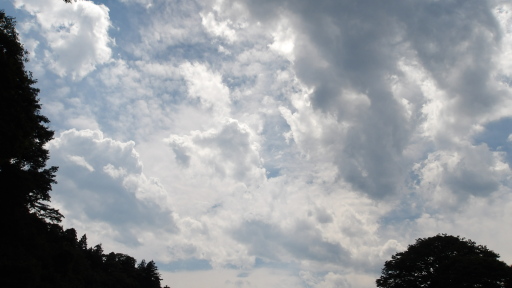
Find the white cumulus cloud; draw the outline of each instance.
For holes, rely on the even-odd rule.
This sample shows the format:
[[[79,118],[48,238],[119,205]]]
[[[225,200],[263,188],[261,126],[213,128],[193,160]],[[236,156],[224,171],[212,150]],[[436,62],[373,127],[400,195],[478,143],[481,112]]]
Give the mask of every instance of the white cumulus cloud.
[[[67,4],[62,1],[16,0],[14,4],[19,8],[24,9],[35,16],[40,27],[41,33],[46,41],[49,49],[44,51],[44,57],[54,72],[62,76],[68,75],[75,79],[81,79],[89,73],[95,70],[97,66],[109,61],[111,57],[111,46],[114,40],[107,34],[111,24],[109,17],[109,9],[104,5],[98,5],[91,1],[80,1]]]

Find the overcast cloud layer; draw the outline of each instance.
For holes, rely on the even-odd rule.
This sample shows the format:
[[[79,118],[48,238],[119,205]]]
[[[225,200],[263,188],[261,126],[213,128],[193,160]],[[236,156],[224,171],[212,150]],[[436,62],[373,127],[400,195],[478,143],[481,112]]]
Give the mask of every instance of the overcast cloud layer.
[[[419,238],[445,233],[467,237],[499,253],[505,262],[512,264],[512,176],[512,4],[508,1],[462,0],[458,1],[280,0],[150,0],[78,1],[68,5],[59,0],[0,0],[2,10],[17,18],[19,34],[32,60],[27,66],[37,79],[44,114],[50,118],[56,137],[48,146],[51,152],[50,164],[60,167],[51,202],[65,214],[64,227],[75,227],[79,234],[87,233],[90,244],[102,243],[105,251],[116,251],[156,261],[166,284],[175,288],[208,287],[373,287],[385,260]]]

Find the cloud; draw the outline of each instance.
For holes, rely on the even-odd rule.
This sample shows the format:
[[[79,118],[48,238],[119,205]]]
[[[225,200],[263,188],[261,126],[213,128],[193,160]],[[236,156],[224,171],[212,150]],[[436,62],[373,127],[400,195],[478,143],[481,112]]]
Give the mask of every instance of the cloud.
[[[509,186],[509,181],[508,176],[510,172],[510,168],[504,161],[504,154],[501,152],[489,152],[487,145],[474,146],[466,144],[455,151],[438,151],[430,154],[426,160],[416,166],[416,171],[420,177],[419,180],[419,190],[426,194],[423,196],[429,201],[433,201],[433,207],[456,207],[460,205],[462,200],[466,199],[471,196],[484,197],[489,196],[491,193],[499,191],[502,185]]]
[[[308,287],[322,288],[333,287],[340,288],[347,287],[351,287],[348,281],[341,275],[334,273],[330,272],[323,277],[316,277],[309,272],[301,271],[300,275],[304,282],[307,283]]]
[[[176,161],[184,167],[193,171],[199,178],[201,174],[222,179],[227,178],[242,183],[247,186],[259,185],[265,178],[265,172],[262,166],[262,162],[258,152],[259,148],[255,138],[257,137],[248,126],[233,119],[226,119],[219,129],[212,129],[204,132],[198,131],[193,131],[189,136],[183,136],[173,135],[165,140],[172,148],[176,156]]]
[[[168,208],[166,194],[164,189],[157,180],[146,177],[142,171],[142,165],[134,148],[135,142],[120,142],[103,136],[100,131],[84,130],[69,130],[59,134],[61,135],[47,144],[52,156],[51,164],[56,165],[60,168],[57,179],[60,183],[54,188],[53,199],[65,212],[66,216],[72,219],[79,219],[103,223],[115,231],[115,237],[118,242],[128,245],[142,245],[138,239],[139,230],[146,230],[150,228],[171,233],[177,230],[171,212]]]
[[[180,70],[187,83],[188,91],[188,97],[199,100],[203,108],[207,110],[213,110],[213,113],[220,116],[224,116],[229,115],[229,110],[231,102],[230,99],[229,90],[223,83],[220,75],[211,71],[204,65],[197,63],[192,64],[190,63],[185,63],[180,66]]]
[[[104,5],[97,5],[90,1],[82,1],[66,4],[61,1],[52,1],[16,0],[14,4],[19,9],[24,9],[36,17],[42,34],[49,49],[42,52],[52,71],[61,76],[70,76],[74,79],[80,80],[95,69],[99,65],[106,63],[111,59],[111,46],[113,41],[108,34],[111,23],[109,17],[109,9]]]
[[[215,19],[215,15],[211,12],[203,16],[201,13],[202,23],[203,25],[208,32],[215,36],[225,38],[228,42],[232,42],[236,40],[236,31],[229,27],[229,26],[233,25],[230,20],[222,21],[220,22]]]
[[[83,157],[79,156],[70,155],[69,154],[68,159],[75,164],[83,167],[92,172],[94,171],[94,169]]]
[[[178,56],[186,58],[189,56],[201,55],[203,53],[202,49],[196,49],[205,43],[206,33],[203,28],[201,17],[198,12],[200,8],[200,4],[193,1],[184,2],[180,1],[169,2],[161,0],[153,1],[137,0],[139,1],[122,1],[125,2],[134,2],[145,5],[147,15],[151,15],[151,17],[143,18],[138,19],[133,28],[138,34],[135,38],[135,43],[126,43],[125,49],[139,59],[147,60],[161,57],[165,58],[171,48],[177,48],[175,52]],[[138,13],[133,16],[137,17]]]
[[[393,62],[394,54],[385,48],[385,37],[397,29],[392,21],[384,25],[380,24],[367,26],[359,19],[370,19],[376,22],[389,20],[384,13],[377,13],[378,9],[356,10],[359,5],[351,6],[343,2],[322,6],[313,6],[304,0],[290,5],[273,2],[258,3],[246,1],[249,11],[259,20],[274,23],[272,17],[278,18],[283,17],[292,25],[296,34],[294,50],[295,58],[294,67],[299,79],[314,90],[307,97],[313,109],[311,113],[329,120],[333,124],[327,125],[316,124],[302,134],[294,133],[294,140],[300,145],[310,140],[312,147],[330,147],[333,154],[330,158],[334,160],[342,177],[356,188],[374,197],[380,198],[400,190],[400,181],[404,175],[404,168],[400,158],[411,132],[410,128],[401,124],[407,123],[403,106],[396,101],[387,82],[387,75],[394,72]],[[271,11],[281,11],[285,7],[287,12],[280,14]],[[302,119],[315,119],[305,115]],[[342,18],[337,12],[343,11]],[[297,138],[304,134],[304,138]]]
[[[197,271],[192,273],[184,271],[171,273],[163,271],[163,278],[174,279],[172,286],[173,285],[179,287],[197,287],[226,288],[253,287],[304,287],[303,282],[295,275],[287,271],[266,268],[262,268],[251,271],[247,277],[237,277],[241,274],[239,270],[227,269],[222,269],[206,271]]]
[[[121,138],[126,138],[135,140],[139,143],[151,137],[163,129],[167,129],[172,126],[176,104],[186,97],[177,93],[186,89],[177,65],[172,61],[139,61],[115,60],[103,67],[93,79],[89,79],[97,89],[103,91],[96,100],[95,109],[95,117],[102,123],[101,130]],[[82,95],[84,101],[88,101],[92,95]]]
[[[263,257],[271,261],[281,261],[286,260],[277,258],[283,256],[289,253],[292,259],[298,259],[337,263],[342,262],[347,263],[351,255],[338,243],[331,243],[322,239],[321,232],[308,224],[301,222],[297,222],[290,231],[284,231],[279,227],[259,221],[250,221],[245,223],[238,229],[233,232],[235,238],[248,246],[249,253]]]
[[[304,129],[305,133],[293,133],[294,140],[300,145],[310,142],[307,146],[326,147],[332,143],[339,143],[333,151],[333,163],[337,166],[341,177],[356,189],[376,199],[380,199],[404,191],[407,171],[412,168],[413,163],[420,154],[410,155],[411,149],[427,149],[430,145],[427,138],[423,148],[417,145],[420,135],[432,134],[437,145],[445,145],[448,134],[467,137],[475,123],[484,123],[499,115],[492,115],[511,92],[499,85],[493,75],[497,69],[503,34],[488,2],[470,1],[460,5],[443,2],[424,2],[413,5],[407,2],[396,2],[381,4],[344,1],[330,2],[323,5],[314,5],[309,1],[243,1],[254,22],[258,21],[271,27],[280,22],[287,22],[294,32],[294,68],[300,80],[314,90],[307,98],[313,109],[311,114],[323,115],[324,119],[331,119],[332,124],[320,123]],[[290,113],[283,109],[291,129],[315,117],[303,116],[305,121],[293,121],[292,115],[297,119],[302,112]],[[440,132],[426,131],[425,119],[437,119]],[[439,92],[433,99],[425,84],[429,80]],[[328,127],[337,127],[341,133],[333,134]],[[424,73],[422,78],[414,78],[414,73]],[[410,63],[417,63],[415,69],[411,72]],[[434,109],[436,101],[442,108]],[[325,142],[331,136],[331,141]]]

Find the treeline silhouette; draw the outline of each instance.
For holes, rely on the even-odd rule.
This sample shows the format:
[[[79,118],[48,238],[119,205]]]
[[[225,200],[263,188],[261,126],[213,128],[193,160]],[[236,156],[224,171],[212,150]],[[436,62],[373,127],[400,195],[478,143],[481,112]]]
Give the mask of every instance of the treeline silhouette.
[[[59,211],[49,205],[51,189],[58,167],[45,167],[50,155],[44,145],[53,138],[54,132],[47,127],[49,120],[40,113],[41,106],[37,97],[39,90],[33,86],[36,82],[25,68],[28,53],[20,42],[15,27],[15,21],[0,9],[0,190],[0,270],[3,276],[0,277],[0,287],[37,287],[46,288],[73,287],[77,288],[86,287],[160,288],[160,275],[154,262],[142,260],[138,264],[136,259],[126,254],[110,252],[106,254],[100,244],[89,247],[85,234],[79,240],[75,229],[65,229],[59,224],[63,216]]]
[[[0,287],[121,287],[125,288],[129,287],[160,288],[160,275],[154,262],[147,262],[143,260],[137,264],[136,259],[126,254],[112,252],[105,254],[100,243],[93,247],[88,247],[87,240],[85,233],[79,240],[74,228],[64,230],[61,225],[54,223],[47,223],[34,214],[30,214],[25,217],[16,219],[17,224],[22,226],[14,227],[6,234],[8,238],[2,249],[0,258],[1,264],[0,270],[8,279],[0,279]]]

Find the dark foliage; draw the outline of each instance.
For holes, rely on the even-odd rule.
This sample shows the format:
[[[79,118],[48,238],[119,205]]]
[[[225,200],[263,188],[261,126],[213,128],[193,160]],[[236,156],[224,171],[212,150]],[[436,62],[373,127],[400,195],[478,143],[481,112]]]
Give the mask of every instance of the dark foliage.
[[[417,239],[416,243],[409,246],[407,250],[393,255],[391,260],[386,261],[380,278],[376,280],[377,287],[384,288],[417,288],[468,287],[504,288],[512,287],[512,268],[498,259],[499,255],[485,247],[467,239],[444,234],[440,234],[433,237]]]
[[[78,240],[75,229],[64,229],[58,224],[63,216],[55,209],[49,206],[51,186],[54,182],[56,167],[45,168],[50,153],[43,146],[53,138],[53,132],[46,126],[50,121],[40,113],[41,106],[37,98],[39,90],[33,86],[36,82],[23,66],[27,61],[27,53],[18,39],[14,19],[5,15],[4,11],[0,10],[0,175],[0,225],[2,232],[0,239],[0,270],[2,274],[0,284],[1,288],[22,287],[54,288],[67,287],[160,288],[160,275],[154,262],[147,263],[143,260],[137,265],[136,260],[128,255],[113,252],[105,254],[100,244],[93,247],[88,247],[86,234]]]
[[[13,18],[6,16],[4,12],[0,10],[0,136],[0,183],[2,183],[2,192],[0,196],[0,210],[4,219],[7,215],[11,216],[32,212],[52,222],[59,222],[62,216],[57,210],[49,207],[47,203],[50,199],[49,192],[53,183],[57,167],[46,168],[46,162],[49,157],[44,145],[53,138],[53,132],[45,126],[49,121],[46,117],[40,114],[41,107],[37,98],[39,90],[33,86],[36,82],[29,73],[25,71],[24,63],[27,62],[27,53],[19,41]]]
[[[94,247],[88,247],[84,245],[85,234],[79,241],[74,228],[64,230],[59,224],[49,224],[32,214],[24,223],[24,228],[9,234],[9,240],[1,239],[3,246],[8,248],[0,250],[0,271],[2,271],[1,287],[32,287],[51,288],[68,287],[85,288],[89,287],[136,288],[160,288],[160,277],[156,265],[151,261],[153,269],[147,269],[144,259],[137,265],[136,260],[129,255],[112,252],[104,255],[101,244]]]

